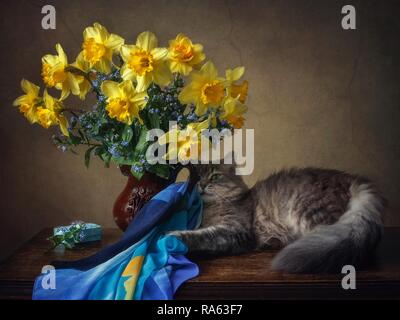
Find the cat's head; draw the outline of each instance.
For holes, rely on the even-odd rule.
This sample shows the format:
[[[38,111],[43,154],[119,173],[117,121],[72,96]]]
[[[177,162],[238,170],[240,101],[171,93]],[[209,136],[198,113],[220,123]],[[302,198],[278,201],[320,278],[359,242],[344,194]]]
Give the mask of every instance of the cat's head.
[[[216,165],[210,164],[200,164],[195,166],[200,177],[198,188],[205,204],[217,201],[219,202],[225,198],[236,197],[248,190],[248,189],[241,176],[235,174],[235,164],[220,164]]]

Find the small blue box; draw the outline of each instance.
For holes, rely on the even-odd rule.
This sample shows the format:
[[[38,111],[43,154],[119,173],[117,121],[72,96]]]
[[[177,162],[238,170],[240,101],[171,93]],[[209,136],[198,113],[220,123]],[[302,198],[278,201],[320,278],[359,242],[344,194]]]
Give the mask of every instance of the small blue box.
[[[84,243],[93,241],[97,241],[101,240],[102,234],[102,229],[100,225],[92,223],[85,223],[85,225],[80,234],[81,234],[80,238],[79,243]],[[53,228],[53,235],[62,235],[73,225],[68,225],[70,226],[61,226]]]

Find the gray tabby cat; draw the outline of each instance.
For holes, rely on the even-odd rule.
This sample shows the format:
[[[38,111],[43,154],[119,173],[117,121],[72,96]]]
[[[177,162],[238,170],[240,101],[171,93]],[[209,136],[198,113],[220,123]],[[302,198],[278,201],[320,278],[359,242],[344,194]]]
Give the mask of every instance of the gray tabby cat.
[[[283,248],[272,262],[272,269],[295,273],[315,273],[340,272],[343,265],[349,264],[359,266],[372,251],[378,242],[382,233],[382,214],[385,202],[374,185],[365,178],[334,170],[311,168],[284,170],[274,174],[249,189],[240,176],[235,175],[235,165],[197,165],[200,176],[199,188],[204,201],[204,217],[200,228],[192,231],[176,231],[171,233],[182,239],[188,246],[190,252],[204,253],[213,255],[226,254],[238,254],[254,249]]]

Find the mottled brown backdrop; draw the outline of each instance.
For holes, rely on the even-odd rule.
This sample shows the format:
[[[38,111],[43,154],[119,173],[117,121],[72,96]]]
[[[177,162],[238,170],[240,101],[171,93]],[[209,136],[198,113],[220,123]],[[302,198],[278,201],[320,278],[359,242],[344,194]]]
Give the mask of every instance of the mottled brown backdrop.
[[[367,175],[380,185],[390,202],[394,213],[388,216],[386,223],[390,225],[400,224],[400,190],[400,147],[399,66],[400,44],[399,1],[324,1],[320,0],[230,1],[139,1],[135,0],[117,1],[29,1],[0,1],[0,52],[1,56],[0,83],[0,192],[0,258],[5,257],[24,241],[44,227],[65,224],[75,219],[97,222],[105,226],[113,226],[111,211],[113,202],[126,181],[114,166],[107,170],[99,161],[94,161],[88,171],[83,165],[83,155],[63,154],[50,143],[51,132],[29,124],[11,105],[14,98],[20,95],[19,81],[23,77],[40,84],[40,60],[43,55],[54,51],[54,45],[60,41],[72,60],[79,52],[84,28],[97,20],[113,32],[121,35],[131,44],[139,32],[149,29],[157,34],[161,43],[165,44],[179,32],[183,32],[204,45],[207,54],[220,69],[240,65],[246,65],[246,78],[250,81],[249,105],[246,128],[254,128],[256,140],[255,171],[245,180],[250,184],[282,167],[311,165],[336,168]],[[349,2],[357,8],[357,30],[344,31],[341,27],[341,7]],[[57,9],[57,29],[48,31],[41,29],[41,6],[52,3]]]

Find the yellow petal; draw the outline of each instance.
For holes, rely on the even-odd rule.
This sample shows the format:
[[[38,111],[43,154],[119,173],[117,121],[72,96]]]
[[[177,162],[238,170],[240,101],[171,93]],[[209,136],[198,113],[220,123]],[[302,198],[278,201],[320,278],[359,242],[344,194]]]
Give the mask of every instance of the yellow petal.
[[[236,81],[240,79],[243,75],[245,71],[245,69],[242,65],[241,67],[238,67],[232,70],[230,69],[226,70],[226,79],[229,81]]]
[[[23,91],[27,94],[34,96],[37,96],[39,93],[40,88],[36,85],[25,79],[22,79],[21,82],[21,87]]]
[[[161,60],[167,58],[168,53],[168,49],[166,48],[155,48],[151,50],[151,53],[153,57],[153,59],[157,60]]]
[[[161,86],[163,86],[168,85],[172,78],[172,74],[169,69],[165,63],[162,63],[158,64],[153,73],[153,79],[155,83]]]
[[[120,49],[120,53],[122,58],[124,61],[124,62],[128,62],[130,60],[131,56],[131,52],[136,49],[137,49],[137,47],[133,45],[122,45]]]
[[[102,59],[95,64],[95,69],[99,70],[101,72],[105,73],[109,73],[111,70],[111,61],[106,59]]]
[[[202,66],[200,71],[210,79],[211,79],[215,80],[213,79],[217,78],[218,74],[218,72],[216,68],[212,62],[210,61],[208,61]]]
[[[120,88],[117,82],[107,80],[102,83],[101,88],[102,92],[104,93],[106,97],[111,98],[119,97],[120,95]]]
[[[99,34],[103,42],[109,37],[109,34],[107,30],[104,26],[97,22],[95,22],[94,25],[95,28]]]
[[[108,31],[107,30],[104,26],[97,22],[93,24],[94,28],[94,38],[96,42],[103,43],[105,42],[109,35]]]
[[[19,106],[27,100],[27,99],[26,95],[21,95],[23,96],[20,96],[13,101],[13,106]]]
[[[180,93],[178,99],[179,97],[179,101],[183,104],[195,103],[196,102],[198,97],[198,93],[197,90],[190,85],[189,85],[185,87],[184,87]]]
[[[121,37],[115,34],[110,34],[110,35],[105,42],[104,45],[114,51],[119,49],[124,43],[124,39]]]
[[[42,57],[42,63],[45,64],[50,64],[48,65],[53,66],[59,62],[58,57],[54,55],[48,54]]]
[[[183,74],[183,75],[187,75],[192,71],[193,67],[187,64],[180,64],[179,68],[179,72]]]
[[[188,64],[175,61],[171,61],[169,62],[170,70],[173,72],[177,72],[182,74],[183,75],[188,75],[192,70],[193,69],[191,65]]]
[[[148,87],[150,84],[152,80],[152,78],[151,74],[147,73],[146,73],[142,76],[138,76],[136,77],[137,83],[136,89],[138,92],[145,91]]]
[[[120,90],[122,90],[126,96],[131,97],[129,96],[134,96],[136,92],[134,87],[132,81],[124,81],[120,83],[119,82],[119,86]]]
[[[68,122],[66,118],[62,115],[59,115],[58,119],[59,121],[59,125],[60,129],[64,136],[69,136],[68,127]]]
[[[223,105],[224,109],[227,113],[228,110],[229,112],[233,110],[234,110],[235,106],[237,102],[237,99],[230,97],[228,97],[224,100]]]
[[[53,110],[54,108],[54,98],[50,95],[49,95],[47,90],[44,90],[43,98],[46,109]]]
[[[173,72],[179,72],[179,69],[180,63],[179,63],[175,61],[171,61],[169,62],[170,70]]]
[[[201,116],[205,114],[206,113],[208,108],[206,108],[208,107],[200,102],[197,102],[195,105],[195,113],[197,116]]]
[[[79,85],[80,88],[79,97],[82,100],[84,100],[86,95],[90,90],[91,89],[91,85],[88,80],[84,79]]]
[[[203,45],[199,44],[194,44],[193,47],[195,52],[201,52],[203,49]]]
[[[59,61],[61,64],[66,66],[68,63],[67,57],[61,45],[57,43],[56,46],[56,50],[58,54],[59,60]]]
[[[242,84],[232,84],[229,89],[230,91],[230,95],[235,98],[238,97],[239,97],[240,102],[244,103],[246,100],[248,92],[248,81],[244,80]]]
[[[43,127],[47,129],[48,128],[52,125],[53,125],[52,116],[52,111],[48,110],[47,108],[39,107],[37,110],[38,120],[39,124]]]
[[[207,119],[199,123],[195,123],[191,125],[191,128],[198,133],[199,133],[203,130],[208,128],[209,126],[209,120]]]
[[[98,34],[92,26],[88,27],[87,26],[83,32],[83,36],[84,40],[86,40],[90,38],[93,38],[94,39],[97,35]]]
[[[65,85],[62,88],[62,92],[60,98],[60,100],[64,100],[68,97],[70,93],[70,89],[69,86]]]
[[[184,34],[183,33],[179,33],[176,37],[175,41],[179,42],[180,41],[185,39],[186,38],[188,37]]]
[[[227,119],[230,124],[236,129],[239,129],[243,127],[245,118],[241,116],[235,116],[233,115],[227,118]]]
[[[223,118],[227,118],[230,116],[240,116],[246,112],[247,111],[247,107],[239,101],[239,97],[234,98],[230,97],[227,97],[224,102],[223,105],[224,112],[223,113]]]
[[[36,108],[32,108],[32,109],[24,114],[28,121],[32,124],[37,122],[38,120],[37,113],[35,109]]]
[[[137,36],[136,46],[140,47],[140,48],[150,52],[153,49],[157,47],[158,43],[158,41],[154,33],[147,31],[140,33],[138,37]]]
[[[120,70],[121,74],[121,77],[125,80],[129,80],[131,81],[136,79],[136,76],[132,69],[130,69],[125,63]]]
[[[73,95],[79,95],[80,91],[79,82],[78,77],[70,73],[68,73],[68,80],[70,89]]]
[[[90,39],[90,38],[94,39],[94,41],[98,43],[102,43],[103,41],[102,36],[99,31],[99,30],[98,26],[97,28],[93,26],[90,26],[86,28],[85,29],[83,32],[83,36],[84,40]],[[96,22],[95,25],[96,27]]]
[[[90,69],[90,64],[84,59],[83,55],[83,51],[81,51],[78,55],[75,61],[72,65],[73,66],[85,72],[88,72]]]
[[[141,108],[142,108],[146,105],[147,101],[146,102],[145,97],[147,97],[147,93],[147,92],[145,91],[141,92],[135,93],[135,95],[129,100],[136,104]]]
[[[199,52],[195,54],[193,60],[191,62],[192,65],[195,66],[197,65],[204,60],[206,56],[205,55],[203,52]]]

